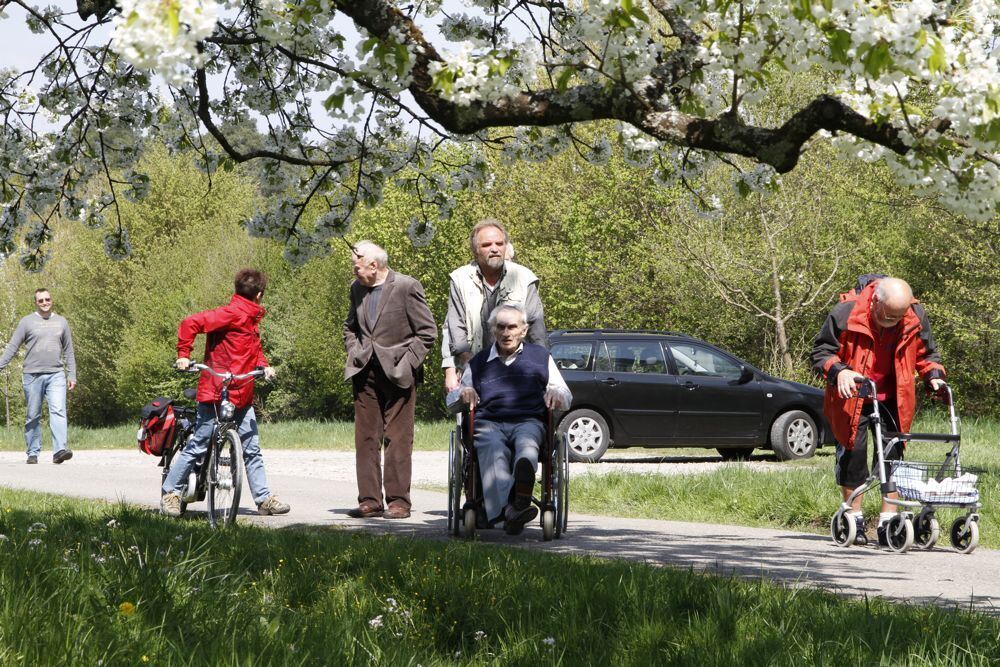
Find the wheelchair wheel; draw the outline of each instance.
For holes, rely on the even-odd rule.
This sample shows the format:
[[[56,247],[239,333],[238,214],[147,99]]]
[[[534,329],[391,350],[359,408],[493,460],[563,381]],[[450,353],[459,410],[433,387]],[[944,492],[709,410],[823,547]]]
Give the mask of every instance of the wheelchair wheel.
[[[542,523],[543,539],[545,541],[550,541],[557,535],[557,525],[556,512],[552,510],[545,510],[542,514],[541,525]]]
[[[466,508],[465,508],[463,520],[462,535],[466,538],[470,539],[474,537],[476,529],[476,508],[471,506]]]
[[[461,445],[455,432],[452,432],[449,443],[448,494],[448,529],[449,533],[456,536],[460,535],[460,527],[461,501],[463,485],[462,475],[463,465],[462,457],[463,453]]]
[[[553,481],[555,510],[555,537],[559,537],[567,530],[568,514],[569,466],[569,450],[566,436],[557,436],[556,459],[554,467],[555,477]]]
[[[208,461],[207,487],[208,517],[213,528],[224,528],[234,524],[238,511],[242,485],[243,460],[242,445],[239,435],[235,429],[228,429],[223,433],[221,442],[213,443],[209,450]]]

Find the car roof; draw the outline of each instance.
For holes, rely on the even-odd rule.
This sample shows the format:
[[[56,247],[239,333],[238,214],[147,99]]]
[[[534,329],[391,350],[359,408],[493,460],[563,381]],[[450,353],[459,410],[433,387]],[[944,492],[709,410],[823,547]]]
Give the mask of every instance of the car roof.
[[[578,336],[592,338],[615,338],[656,337],[668,337],[687,340],[701,341],[689,335],[670,331],[639,329],[558,329],[550,332],[550,336],[557,337]]]

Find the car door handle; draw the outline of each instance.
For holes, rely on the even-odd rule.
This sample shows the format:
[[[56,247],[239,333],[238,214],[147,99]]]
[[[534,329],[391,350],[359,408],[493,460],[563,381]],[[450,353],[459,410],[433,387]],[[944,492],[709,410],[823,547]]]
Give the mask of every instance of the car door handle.
[[[698,388],[700,386],[699,385],[690,381],[687,381],[681,386],[689,390],[693,390]]]
[[[616,386],[621,383],[618,379],[611,377],[602,380],[600,381],[610,386]]]

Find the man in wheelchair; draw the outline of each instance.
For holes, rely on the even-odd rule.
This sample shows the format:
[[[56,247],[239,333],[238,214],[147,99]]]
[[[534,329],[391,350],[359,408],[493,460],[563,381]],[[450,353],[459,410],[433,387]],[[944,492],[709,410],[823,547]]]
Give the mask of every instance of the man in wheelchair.
[[[504,304],[494,309],[487,321],[494,333],[495,344],[472,357],[461,378],[459,386],[448,394],[447,403],[452,413],[474,407],[475,415],[473,437],[482,480],[486,514],[492,526],[502,520],[507,534],[518,535],[525,524],[536,517],[538,510],[531,502],[540,450],[546,436],[546,410],[566,410],[573,398],[548,350],[542,346],[524,342],[528,327],[524,308],[514,304]]]

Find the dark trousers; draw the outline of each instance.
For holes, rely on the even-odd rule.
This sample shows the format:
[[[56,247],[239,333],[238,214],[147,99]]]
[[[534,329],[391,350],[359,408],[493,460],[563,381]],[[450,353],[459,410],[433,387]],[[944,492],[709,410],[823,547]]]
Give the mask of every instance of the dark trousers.
[[[400,388],[388,379],[377,362],[373,360],[359,373],[353,377],[355,421],[356,472],[359,492],[358,503],[370,501],[383,508],[383,480],[386,505],[411,508],[410,491],[415,408],[415,387]],[[384,445],[384,475],[381,459]]]

